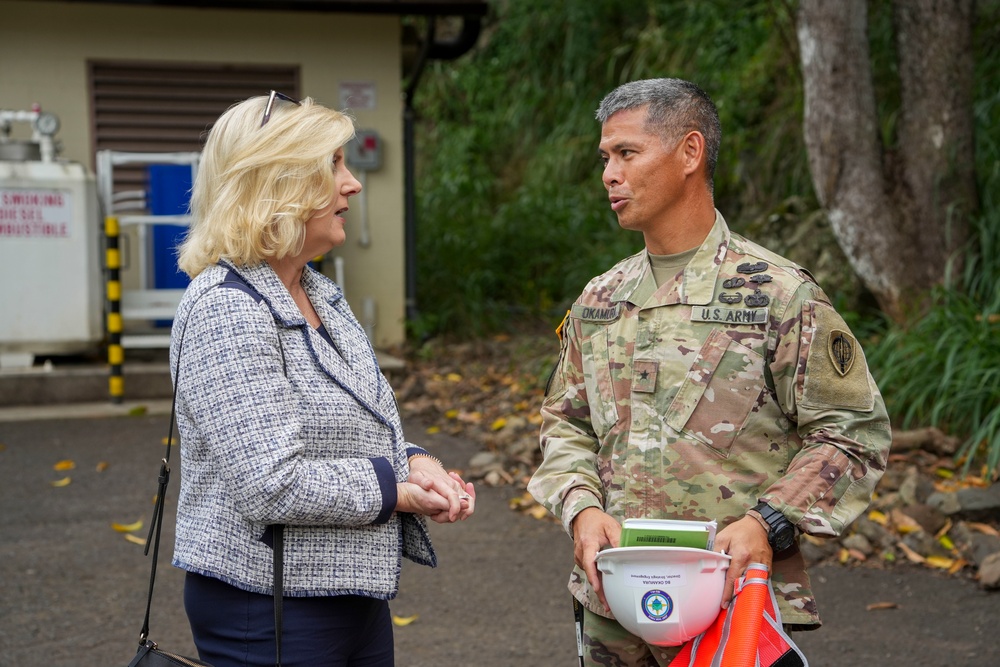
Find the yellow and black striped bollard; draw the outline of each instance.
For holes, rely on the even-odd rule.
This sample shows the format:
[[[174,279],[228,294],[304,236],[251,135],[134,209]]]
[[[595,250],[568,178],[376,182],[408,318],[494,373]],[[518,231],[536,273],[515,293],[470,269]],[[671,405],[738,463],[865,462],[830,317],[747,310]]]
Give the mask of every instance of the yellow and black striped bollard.
[[[119,245],[119,226],[117,217],[110,216],[105,218],[107,280],[106,289],[108,308],[107,318],[109,377],[109,392],[111,403],[122,404],[124,385],[122,367],[124,356],[121,340],[122,329],[120,268],[121,264]]]

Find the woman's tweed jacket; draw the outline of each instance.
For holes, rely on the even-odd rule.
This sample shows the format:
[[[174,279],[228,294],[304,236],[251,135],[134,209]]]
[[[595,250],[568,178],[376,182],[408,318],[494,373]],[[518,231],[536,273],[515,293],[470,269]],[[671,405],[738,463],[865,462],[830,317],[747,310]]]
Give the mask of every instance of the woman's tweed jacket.
[[[250,592],[272,593],[273,562],[271,549],[261,540],[269,524],[285,524],[284,594],[293,596],[356,594],[390,600],[397,592],[402,555],[425,565],[437,565],[422,516],[394,512],[397,484],[408,477],[407,450],[393,393],[380,371],[368,340],[335,283],[307,267],[301,283],[336,345],[332,347],[307,322],[269,264],[248,267],[212,266],[191,281],[174,319],[170,357],[175,374],[182,477],[178,506],[174,566],[213,577]],[[231,268],[244,280],[225,279]]]

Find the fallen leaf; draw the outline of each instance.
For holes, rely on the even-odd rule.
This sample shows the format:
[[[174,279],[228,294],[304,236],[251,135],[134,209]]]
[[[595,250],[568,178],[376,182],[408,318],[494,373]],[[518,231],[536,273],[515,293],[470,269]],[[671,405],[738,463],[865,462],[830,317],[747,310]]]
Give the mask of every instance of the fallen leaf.
[[[445,413],[445,417],[448,419],[454,419],[458,416],[459,412],[457,409],[450,409]]]
[[[949,569],[955,564],[955,559],[938,556],[930,556],[925,559],[925,564],[940,569]]]
[[[502,418],[498,418],[492,422],[491,427],[492,431],[497,431],[502,429],[506,426],[507,422],[506,418],[500,417]]]
[[[863,562],[867,560],[867,556],[862,552],[856,549],[848,549],[849,555],[856,560]]]
[[[96,471],[98,472],[102,472],[106,470],[109,466],[110,465],[106,462],[102,461],[103,462],[99,462],[96,466]]]
[[[523,509],[531,506],[535,504],[535,500],[531,494],[526,491],[523,495],[512,497],[508,502],[510,509]]]
[[[838,561],[842,564],[846,564],[850,557],[849,551],[844,548],[840,548],[838,556]]]
[[[130,416],[141,416],[147,414],[147,406],[143,405],[139,405],[134,407],[129,410],[127,414]]]
[[[946,549],[952,551],[956,548],[953,542],[947,535],[943,535],[938,538],[938,542]]]
[[[868,517],[870,520],[882,526],[886,526],[888,521],[888,517],[884,513],[877,510],[873,510],[869,512]]]
[[[429,434],[436,434],[440,432],[441,428],[438,426],[431,426],[426,429],[426,433]]]
[[[919,563],[924,563],[926,559],[904,543],[899,541],[898,546],[910,562]]]
[[[446,379],[450,382],[456,383],[462,381],[462,376],[457,373],[451,372],[446,375]]]
[[[70,460],[62,460],[53,465],[53,469],[57,471],[64,471],[71,470],[75,469],[76,465],[74,461]]]
[[[954,561],[952,566],[948,569],[948,573],[953,575],[957,573],[963,569],[969,563],[965,559],[959,558]]]
[[[482,419],[481,413],[477,411],[471,412],[462,412],[457,415],[457,420],[467,423],[479,423]]]
[[[130,533],[125,533],[124,538],[128,541],[137,544],[145,546],[146,540],[142,538]]]
[[[1000,531],[988,524],[977,522],[966,522],[968,527],[973,530],[985,534],[1000,537]]]
[[[65,477],[59,480],[50,482],[53,487],[65,487],[71,483],[71,477]]]
[[[954,477],[954,472],[950,470],[942,468],[938,468],[935,472],[936,475],[944,479],[950,479]]]
[[[891,515],[893,523],[900,534],[907,534],[924,530],[917,521],[897,508],[893,510]]]
[[[128,533],[140,530],[143,526],[143,520],[139,520],[130,524],[122,524],[115,522],[111,524],[113,529],[118,532]]]
[[[544,506],[540,505],[536,505],[527,511],[528,514],[537,520],[547,519],[550,515],[548,511]]]
[[[979,476],[969,476],[962,479],[963,484],[966,488],[971,487],[986,488],[992,484],[989,480]]]
[[[404,627],[409,625],[415,621],[419,618],[419,613],[414,615],[405,617],[396,615],[392,615],[392,622],[394,626],[400,627]]]
[[[899,608],[898,603],[894,602],[884,601],[886,602],[879,602],[873,603],[866,605],[866,610],[869,611],[882,610],[895,609]]]

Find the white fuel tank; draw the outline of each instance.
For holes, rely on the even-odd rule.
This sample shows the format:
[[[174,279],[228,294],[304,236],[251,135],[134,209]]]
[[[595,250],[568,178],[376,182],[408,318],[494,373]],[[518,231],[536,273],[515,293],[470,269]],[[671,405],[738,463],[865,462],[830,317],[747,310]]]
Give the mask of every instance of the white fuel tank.
[[[100,254],[102,231],[94,177],[79,163],[57,161],[0,161],[0,366],[27,366],[35,356],[47,354],[71,354],[94,349],[103,339],[103,295]]]

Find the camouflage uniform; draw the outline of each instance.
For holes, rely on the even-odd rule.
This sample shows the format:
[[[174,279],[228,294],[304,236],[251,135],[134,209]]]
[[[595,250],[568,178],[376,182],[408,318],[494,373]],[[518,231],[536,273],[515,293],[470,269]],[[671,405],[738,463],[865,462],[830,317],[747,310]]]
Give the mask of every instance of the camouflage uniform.
[[[529,483],[529,491],[570,529],[573,518],[586,507],[599,507],[619,521],[632,517],[718,520],[720,528],[742,517],[760,498],[782,512],[802,532],[818,536],[836,536],[866,508],[885,466],[891,431],[884,405],[861,350],[845,323],[807,271],[730,231],[718,212],[714,227],[684,271],[657,289],[645,249],[590,282],[564,321],[562,351],[542,408],[541,446],[545,459]],[[818,626],[819,618],[802,556],[796,547],[774,560],[772,580],[785,624]],[[570,591],[592,612],[609,617],[578,567],[570,578]]]

